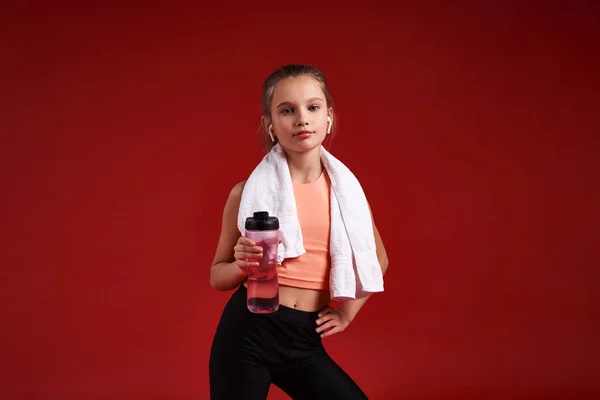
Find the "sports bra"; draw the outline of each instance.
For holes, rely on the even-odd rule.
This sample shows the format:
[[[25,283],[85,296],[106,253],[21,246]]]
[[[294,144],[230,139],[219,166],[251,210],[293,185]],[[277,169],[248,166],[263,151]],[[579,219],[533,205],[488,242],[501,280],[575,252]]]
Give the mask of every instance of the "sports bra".
[[[279,284],[310,289],[329,290],[330,255],[329,250],[330,224],[330,180],[324,168],[322,173],[318,179],[310,183],[304,184],[293,183],[293,186],[297,209],[297,213],[303,237],[303,243],[306,253],[294,258],[284,259],[278,270]]]

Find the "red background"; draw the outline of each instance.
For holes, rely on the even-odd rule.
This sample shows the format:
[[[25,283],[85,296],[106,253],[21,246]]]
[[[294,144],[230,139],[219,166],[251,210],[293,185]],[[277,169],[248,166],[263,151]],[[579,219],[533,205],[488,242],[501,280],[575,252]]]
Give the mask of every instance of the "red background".
[[[1,125],[1,264],[0,397],[4,399],[208,399],[207,364],[211,338],[228,295],[209,288],[208,271],[218,236],[222,209],[230,188],[249,174],[262,155],[257,138],[262,81],[278,65],[295,61],[315,64],[327,74],[338,110],[339,132],[331,150],[357,174],[367,193],[390,258],[385,292],[371,299],[347,331],[326,341],[328,350],[373,399],[589,399],[600,396],[598,266],[599,142],[598,135],[598,8],[593,1],[558,2],[470,1],[413,4],[371,1],[355,6],[325,2],[228,3],[119,6],[101,2],[95,7],[13,1],[3,5],[5,21],[0,24],[2,65],[0,121]],[[269,399],[286,398],[275,387]]]

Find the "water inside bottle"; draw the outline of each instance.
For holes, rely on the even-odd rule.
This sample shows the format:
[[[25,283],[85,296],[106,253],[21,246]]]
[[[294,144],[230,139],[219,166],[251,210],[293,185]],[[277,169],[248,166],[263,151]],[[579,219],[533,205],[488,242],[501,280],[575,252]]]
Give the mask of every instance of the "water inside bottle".
[[[279,308],[278,280],[277,275],[277,259],[276,255],[278,242],[277,237],[273,240],[267,239],[256,243],[263,248],[263,256],[259,261],[259,266],[254,269],[253,273],[248,276],[248,297],[247,304],[250,311],[254,313],[271,313],[275,311]]]

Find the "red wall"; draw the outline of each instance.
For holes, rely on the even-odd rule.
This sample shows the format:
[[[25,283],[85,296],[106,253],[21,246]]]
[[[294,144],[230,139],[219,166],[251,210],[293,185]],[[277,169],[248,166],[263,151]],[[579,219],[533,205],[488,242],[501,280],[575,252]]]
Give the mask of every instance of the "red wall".
[[[373,399],[588,399],[600,397],[598,297],[599,107],[598,8],[591,2],[532,2],[472,0],[449,5],[394,5],[390,2],[369,2],[358,7],[328,2],[278,2],[256,8],[252,3],[126,7],[101,2],[96,7],[22,2],[3,5],[5,20],[0,26],[2,69],[0,92],[1,262],[0,398],[7,399],[208,399],[207,365],[210,343],[222,308],[230,294],[210,290],[208,273],[219,231],[221,212],[230,187],[247,176],[262,157],[257,139],[261,84],[270,71],[284,62],[312,62],[328,75],[341,124],[331,151],[353,169],[364,185],[390,256],[385,293],[371,299],[347,331],[326,341],[328,350]],[[286,398],[274,387],[270,399]]]

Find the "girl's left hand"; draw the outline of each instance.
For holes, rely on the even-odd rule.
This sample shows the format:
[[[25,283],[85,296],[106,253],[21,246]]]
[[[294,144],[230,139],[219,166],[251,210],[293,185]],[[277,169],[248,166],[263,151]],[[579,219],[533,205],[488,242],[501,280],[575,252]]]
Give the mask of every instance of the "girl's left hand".
[[[318,326],[316,329],[317,332],[323,332],[320,337],[323,338],[328,337],[337,333],[342,333],[351,322],[347,315],[342,311],[334,309],[331,306],[327,306],[319,311],[316,322]]]

